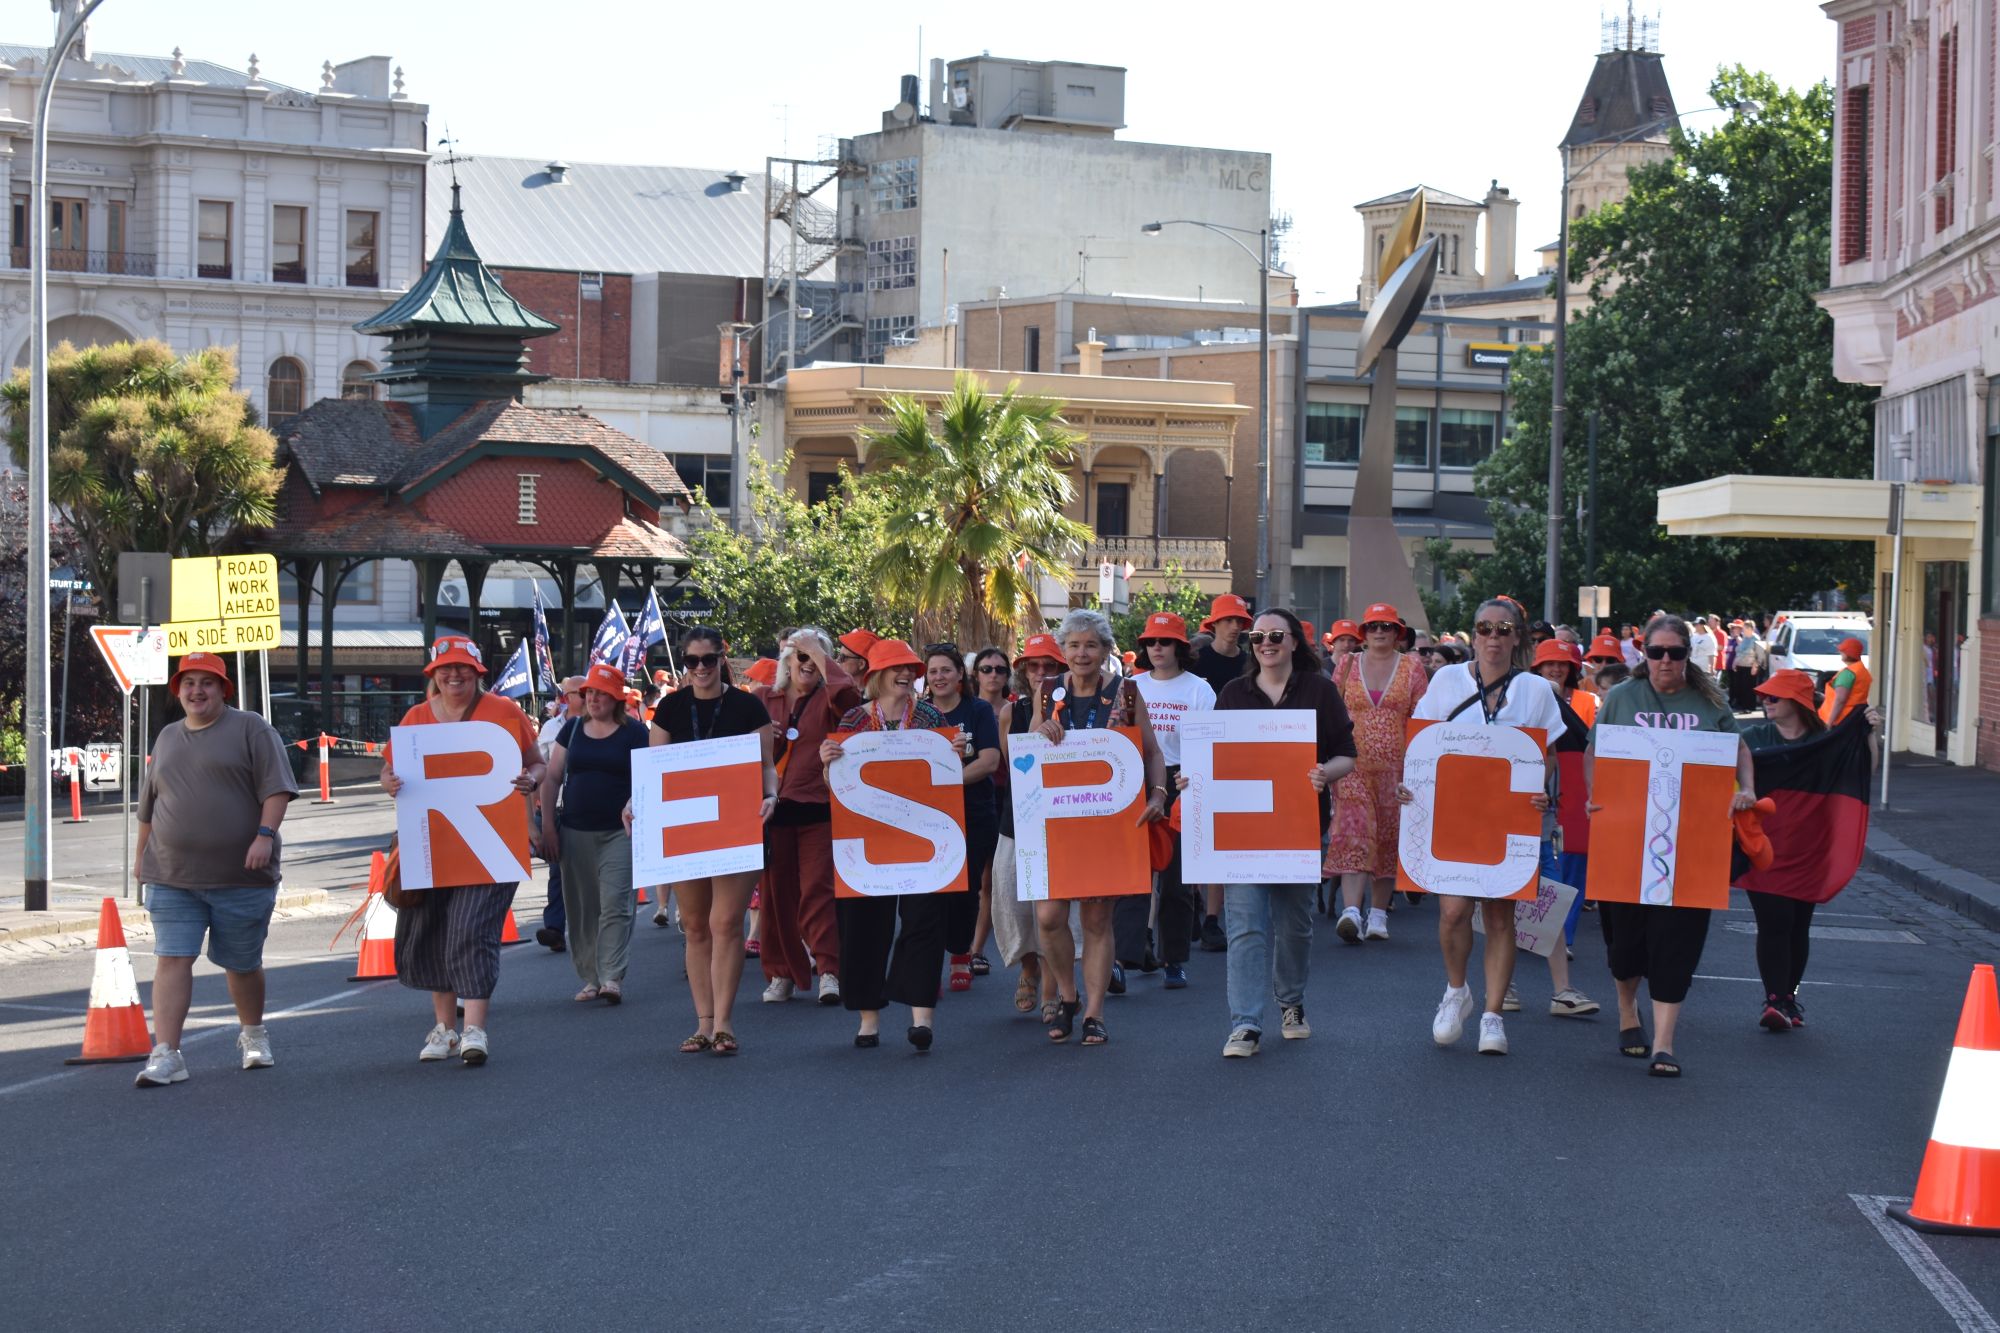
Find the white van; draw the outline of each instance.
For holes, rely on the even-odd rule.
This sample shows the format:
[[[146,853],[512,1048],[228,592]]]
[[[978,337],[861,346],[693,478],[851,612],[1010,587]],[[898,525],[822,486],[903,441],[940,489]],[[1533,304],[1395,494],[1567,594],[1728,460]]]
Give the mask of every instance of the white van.
[[[1821,685],[1843,667],[1838,645],[1848,638],[1858,639],[1864,647],[1864,663],[1869,659],[1872,628],[1869,618],[1858,614],[1801,611],[1784,613],[1770,640],[1770,668],[1773,672],[1787,668],[1803,669]]]

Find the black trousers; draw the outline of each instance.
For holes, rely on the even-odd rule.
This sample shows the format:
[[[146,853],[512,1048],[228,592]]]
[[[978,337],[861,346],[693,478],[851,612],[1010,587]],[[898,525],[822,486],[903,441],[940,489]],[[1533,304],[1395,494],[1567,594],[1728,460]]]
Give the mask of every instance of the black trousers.
[[[834,906],[840,942],[838,978],[844,1007],[850,1011],[876,1011],[895,1003],[934,1008],[939,996],[949,898],[975,896],[970,894],[927,894],[895,897],[837,898]]]
[[[1180,836],[1174,834],[1172,860],[1155,876],[1155,890],[1160,901],[1156,953],[1162,963],[1183,964],[1189,960],[1192,941],[1198,934],[1198,905],[1195,890],[1183,883]],[[1151,895],[1134,895],[1117,899],[1113,911],[1115,957],[1127,964],[1141,962],[1146,951],[1146,932],[1151,913]],[[1174,780],[1178,767],[1168,767],[1169,814],[1180,796]]]
[[[1607,958],[1614,978],[1621,981],[1644,978],[1654,1002],[1678,1004],[1684,1002],[1701,957],[1713,912],[1703,909],[1626,903],[1601,902],[1599,916],[1607,948]]]
[[[1783,997],[1794,996],[1805,971],[1809,951],[1811,922],[1816,904],[1769,893],[1749,891],[1747,895],[1757,922],[1756,952],[1758,967],[1768,995]]]
[[[983,809],[969,806],[966,814],[967,872],[969,891],[963,894],[946,894],[945,952],[953,956],[969,954],[975,932],[980,904],[980,885],[995,856],[999,834],[997,808],[988,806]]]
[[[1735,711],[1747,711],[1757,706],[1757,697],[1754,690],[1756,672],[1748,667],[1731,667],[1728,672],[1730,701]]]

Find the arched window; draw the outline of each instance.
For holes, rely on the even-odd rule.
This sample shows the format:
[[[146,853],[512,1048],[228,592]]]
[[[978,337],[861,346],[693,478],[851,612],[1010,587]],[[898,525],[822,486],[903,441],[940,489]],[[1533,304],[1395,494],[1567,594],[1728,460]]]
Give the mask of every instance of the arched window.
[[[305,373],[302,364],[294,358],[280,357],[271,363],[267,376],[267,394],[266,419],[269,426],[278,426],[304,409]]]
[[[371,400],[377,398],[377,385],[365,377],[375,372],[377,367],[367,360],[355,360],[343,369],[340,395],[342,399]]]

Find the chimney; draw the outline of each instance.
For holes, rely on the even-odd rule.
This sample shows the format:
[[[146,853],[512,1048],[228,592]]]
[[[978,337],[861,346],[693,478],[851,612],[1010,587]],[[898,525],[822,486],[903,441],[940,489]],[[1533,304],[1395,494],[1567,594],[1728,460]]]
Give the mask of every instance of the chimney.
[[[1094,376],[1103,376],[1103,355],[1107,344],[1097,338],[1096,328],[1089,329],[1086,340],[1076,345],[1079,356],[1078,374]]]
[[[1486,253],[1484,257],[1484,288],[1492,289],[1514,282],[1517,278],[1517,216],[1518,202],[1494,180],[1483,202],[1486,215]]]

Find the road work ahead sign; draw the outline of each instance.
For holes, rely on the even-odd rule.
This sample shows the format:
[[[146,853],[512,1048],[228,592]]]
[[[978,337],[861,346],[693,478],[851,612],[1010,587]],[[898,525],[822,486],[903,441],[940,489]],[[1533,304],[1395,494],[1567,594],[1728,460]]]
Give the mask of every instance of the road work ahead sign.
[[[278,646],[280,617],[277,564],[273,554],[253,554],[175,559],[172,563],[172,606],[175,619],[166,626],[168,655],[176,658],[197,651],[217,652],[267,650]]]

